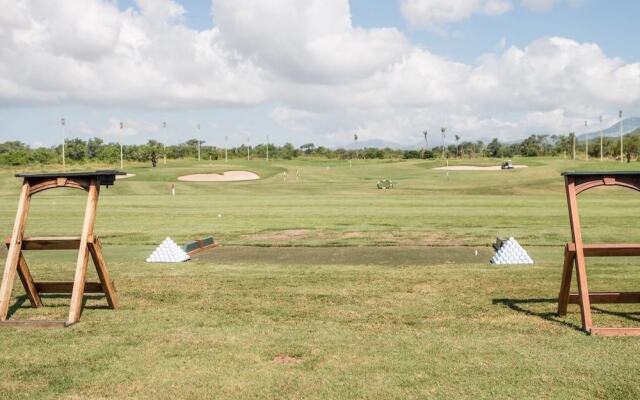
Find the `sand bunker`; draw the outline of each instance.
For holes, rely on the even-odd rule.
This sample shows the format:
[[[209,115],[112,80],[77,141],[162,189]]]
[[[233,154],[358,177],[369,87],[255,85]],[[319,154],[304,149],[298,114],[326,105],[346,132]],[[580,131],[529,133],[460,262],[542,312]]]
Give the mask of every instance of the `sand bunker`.
[[[116,179],[124,179],[132,177],[134,177],[137,175],[135,174],[131,174],[127,173],[126,175],[116,175]]]
[[[487,167],[479,166],[469,166],[457,165],[455,166],[447,166],[443,167],[433,168],[435,170],[460,171],[498,171],[502,170],[500,166],[485,166]],[[514,168],[518,169],[521,168],[526,168],[529,166],[523,165],[514,165]]]
[[[256,180],[261,178],[258,175],[252,172],[246,171],[228,171],[221,174],[214,173],[204,174],[195,174],[178,177],[178,181],[197,182],[222,182],[241,181]]]

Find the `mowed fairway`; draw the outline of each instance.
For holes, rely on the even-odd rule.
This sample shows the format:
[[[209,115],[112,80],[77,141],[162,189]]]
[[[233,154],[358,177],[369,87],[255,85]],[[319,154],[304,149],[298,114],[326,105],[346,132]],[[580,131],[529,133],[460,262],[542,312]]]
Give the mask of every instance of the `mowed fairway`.
[[[513,398],[640,398],[639,368],[640,338],[592,338],[579,331],[580,318],[577,306],[570,306],[567,318],[555,317],[564,243],[570,238],[561,171],[576,169],[636,169],[636,164],[539,159],[519,160],[530,167],[514,171],[476,172],[433,171],[439,161],[355,161],[290,161],[170,162],[155,169],[141,165],[126,170],[137,175],[102,189],[95,233],[103,239],[107,262],[120,296],[121,309],[109,310],[101,297],[88,299],[80,323],[64,330],[0,329],[0,398],[300,398],[304,399]],[[629,190],[594,190],[580,197],[586,242],[640,242],[640,195]],[[34,197],[26,235],[75,235],[80,231],[86,195],[62,189]],[[639,290],[640,270],[633,258],[588,260],[591,290]],[[213,234],[225,247],[204,253],[185,264],[148,264],[143,261],[167,235],[178,242]],[[71,280],[75,261],[73,251],[26,253],[36,280]],[[495,236],[515,236],[537,262],[535,266],[494,266],[487,264]],[[11,318],[66,319],[69,298],[44,295],[45,309],[31,309],[17,280]],[[0,176],[0,230],[8,235],[13,224],[20,182],[6,169]],[[594,325],[640,326],[640,305],[594,306]],[[248,169],[264,177],[257,181],[228,183],[177,183],[178,175]],[[376,190],[377,179],[391,179],[398,185],[392,190]],[[456,164],[495,165],[501,160],[462,160]],[[177,196],[170,196],[171,183],[176,183]],[[283,170],[288,170],[287,183],[282,181]]]

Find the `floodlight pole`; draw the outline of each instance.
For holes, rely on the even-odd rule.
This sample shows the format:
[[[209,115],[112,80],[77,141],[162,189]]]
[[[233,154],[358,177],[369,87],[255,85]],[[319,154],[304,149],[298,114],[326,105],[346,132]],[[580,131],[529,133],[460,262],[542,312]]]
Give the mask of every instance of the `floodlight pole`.
[[[446,139],[446,135],[445,133],[447,128],[445,127],[441,127],[442,139],[443,142],[442,147],[442,158],[445,159],[445,155]]]
[[[120,122],[121,137],[120,140],[120,168],[123,169],[123,146],[122,142],[123,134],[122,136],[124,126],[123,122]]]
[[[228,160],[227,156],[228,140],[228,136],[225,135],[225,162],[226,164]]]
[[[588,152],[588,131],[587,133],[588,127],[588,121],[585,121],[585,158],[588,162],[589,157]]]
[[[358,149],[357,144],[358,138],[357,134],[354,134],[355,150],[356,159],[358,159]]]
[[[425,151],[428,151],[428,131],[426,130],[424,130],[423,133],[425,141]],[[423,159],[424,157],[424,152],[423,154]]]
[[[603,116],[601,114],[599,118],[601,128],[600,131],[600,160],[602,163],[603,159],[603,128],[602,124],[603,120]]]
[[[269,137],[267,134],[266,139],[267,143],[266,148],[266,160],[268,163],[269,159]]]
[[[621,110],[619,111],[620,127],[620,151],[621,163],[624,163],[623,146],[623,118],[622,120],[623,115],[623,111]]]
[[[572,158],[575,162],[576,156],[576,137],[575,132],[572,133],[573,137],[573,158]]]
[[[65,152],[66,132],[66,127],[65,129],[66,123],[65,118],[61,118],[62,134],[62,167],[64,172],[66,169]]]
[[[198,122],[197,126],[198,132],[198,148],[197,146],[198,154],[198,161],[201,161],[201,148],[200,131],[200,125]]]
[[[250,158],[250,138],[251,137],[247,136],[247,159],[249,162]]]
[[[166,166],[167,161],[166,146],[166,145],[167,144],[163,143],[164,163]],[[163,140],[164,143],[166,140],[166,131],[167,126],[166,122],[163,122],[163,126],[164,132],[163,137],[165,140]]]

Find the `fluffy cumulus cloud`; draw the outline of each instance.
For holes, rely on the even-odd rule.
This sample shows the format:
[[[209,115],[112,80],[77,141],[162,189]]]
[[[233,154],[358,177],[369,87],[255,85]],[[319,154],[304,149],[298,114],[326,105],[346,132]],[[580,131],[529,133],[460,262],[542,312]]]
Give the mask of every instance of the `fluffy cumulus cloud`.
[[[62,104],[117,105],[134,109],[207,107],[260,105],[271,110],[267,114],[284,131],[317,136],[319,142],[347,143],[357,131],[361,140],[382,139],[405,143],[418,143],[425,128],[435,131],[444,124],[469,139],[495,136],[506,138],[532,131],[569,129],[589,115],[595,116],[619,106],[638,109],[640,105],[640,65],[606,55],[598,45],[555,37],[537,39],[525,47],[502,46],[470,63],[459,63],[413,44],[396,28],[365,29],[352,24],[348,0],[273,0],[215,0],[213,4],[214,28],[196,31],[184,25],[185,9],[172,0],[138,0],[136,9],[120,10],[109,0],[48,0],[0,0],[0,105]],[[448,1],[405,0],[402,4],[403,10],[431,10],[429,20],[417,19],[418,23],[444,23],[476,13],[497,14],[507,11],[511,3],[502,0]],[[139,121],[120,132],[114,119],[103,133],[115,136],[154,131],[154,125]],[[247,108],[248,115],[256,110]]]
[[[84,0],[80,2],[65,0],[40,1],[36,0],[0,0],[0,79],[0,103],[69,102],[118,104],[145,104],[149,106],[207,103],[232,104],[256,103],[264,100],[262,69],[221,45],[220,30],[192,31],[180,22],[185,9],[171,0],[138,0],[139,11],[129,10],[121,13],[113,2],[101,0]]]

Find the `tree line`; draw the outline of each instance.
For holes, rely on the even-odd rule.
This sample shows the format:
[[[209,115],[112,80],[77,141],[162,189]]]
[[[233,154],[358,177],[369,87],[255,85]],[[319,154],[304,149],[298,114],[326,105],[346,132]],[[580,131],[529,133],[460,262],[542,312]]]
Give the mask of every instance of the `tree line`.
[[[445,146],[409,150],[367,147],[359,149],[330,148],[307,143],[299,147],[286,142],[283,146],[260,144],[250,147],[244,144],[228,148],[206,145],[197,139],[192,139],[176,145],[167,145],[155,140],[150,140],[144,144],[122,146],[124,161],[149,162],[155,166],[161,158],[180,159],[197,158],[199,150],[201,159],[207,160],[230,159],[266,159],[268,151],[269,158],[288,160],[301,157],[315,157],[344,160],[357,158],[372,159],[418,159],[486,157],[499,158],[548,156],[572,158],[584,156],[586,150],[590,158],[600,158],[600,138],[593,139],[586,143],[584,139],[579,140],[572,134],[566,135],[532,135],[521,141],[509,143],[501,142],[496,138],[487,143],[480,141],[459,141],[460,137],[456,135],[456,142]],[[0,165],[6,166],[60,164],[62,160],[62,145],[33,148],[19,141],[8,141],[0,144]],[[99,162],[109,164],[117,164],[120,159],[121,144],[114,142],[106,143],[98,137],[87,140],[72,138],[65,141],[65,161],[71,163]],[[640,129],[623,137],[623,155],[628,162],[637,160],[640,152]],[[602,145],[603,158],[620,158],[620,138],[604,137]]]

